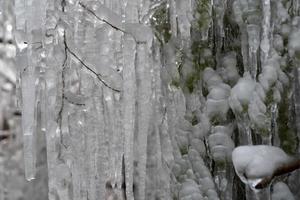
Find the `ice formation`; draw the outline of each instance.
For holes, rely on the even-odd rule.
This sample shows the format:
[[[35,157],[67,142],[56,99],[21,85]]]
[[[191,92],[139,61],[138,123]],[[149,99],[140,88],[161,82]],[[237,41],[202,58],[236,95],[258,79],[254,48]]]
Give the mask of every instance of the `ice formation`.
[[[257,179],[261,179],[265,177],[272,176],[276,169],[293,160],[285,153],[280,148],[271,146],[261,145],[257,145],[255,146],[240,146],[234,149],[232,153],[232,158],[236,173],[240,177],[242,181],[248,184],[248,182]]]
[[[51,200],[155,200],[184,200],[291,199],[299,199],[299,170],[275,180],[272,176],[276,168],[295,160],[300,152],[300,81],[299,69],[300,63],[300,0],[294,0],[211,0],[0,0],[0,150],[0,199]],[[265,177],[271,177],[267,187],[259,192],[253,187]]]

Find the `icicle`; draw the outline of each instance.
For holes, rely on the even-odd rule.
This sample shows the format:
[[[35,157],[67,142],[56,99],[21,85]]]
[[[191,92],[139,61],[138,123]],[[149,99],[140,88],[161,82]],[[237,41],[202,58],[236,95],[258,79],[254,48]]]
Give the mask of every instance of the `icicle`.
[[[276,138],[278,134],[277,129],[277,124],[278,110],[278,106],[276,102],[275,102],[271,104],[270,108],[271,116],[271,120],[270,135],[268,144],[274,144],[274,138]]]
[[[36,168],[36,143],[35,139],[36,129],[36,118],[35,114],[36,104],[36,87],[35,83],[36,79],[34,68],[31,64],[32,62],[27,63],[30,64],[24,63],[22,75],[22,126],[24,138],[23,144],[24,148],[25,175],[27,180],[31,180],[35,178]],[[27,55],[30,58],[30,49]]]
[[[197,27],[195,28],[199,29],[201,36],[201,40],[204,41],[208,40],[209,33],[209,29],[211,25],[213,20],[212,17],[212,12],[213,0],[209,1],[205,0],[202,0],[194,2],[194,6],[193,4],[195,10],[194,10],[197,15],[195,17],[197,21]],[[223,23],[222,24],[223,26]]]
[[[212,133],[208,138],[209,146],[212,157],[215,163],[214,176],[215,181],[217,189],[219,190],[221,197],[221,199],[232,199],[232,194],[231,190],[232,184],[231,178],[232,174],[230,168],[230,163],[231,153],[234,147],[234,143],[231,139],[232,131],[230,125],[226,126],[218,126],[212,127]]]
[[[249,53],[248,59],[249,57],[249,71],[253,79],[256,79],[257,73],[257,68],[258,62],[257,57],[257,53],[260,41],[259,42],[260,28],[258,25],[254,24],[248,24],[247,27],[248,39],[249,49],[248,53]]]
[[[35,76],[32,67],[27,67],[22,75],[22,101],[23,99],[22,106],[22,126],[24,137],[23,146],[24,144],[24,152],[25,172],[25,176],[27,180],[31,180],[35,178],[36,168],[36,164],[35,133],[36,124],[35,111],[35,105],[36,107],[35,98]]]
[[[136,102],[136,74],[135,69],[136,53],[136,45],[134,39],[130,36],[124,34],[122,47],[123,57],[123,81],[124,79],[123,88],[123,92],[122,94],[123,98],[123,117],[124,145],[124,175],[126,190],[126,199],[134,200],[133,185],[134,163],[134,134],[135,130]],[[136,2],[128,1],[124,1],[124,10],[122,22],[124,23],[129,22],[134,22],[138,21],[138,17],[137,10],[135,10]]]
[[[191,45],[190,39],[191,41],[190,35],[191,37],[190,27],[191,29],[191,19],[190,15],[192,12],[191,4],[191,0],[186,0],[188,1],[176,1],[176,14],[177,30],[173,30],[172,28],[172,31],[177,31],[181,40],[183,47],[190,47],[188,46]]]
[[[223,46],[224,37],[225,37],[223,21],[224,21],[224,15],[226,10],[227,0],[213,0],[213,6],[214,14],[215,16],[213,18],[214,24],[214,31],[215,39],[216,47],[215,45],[217,57],[218,66],[220,57],[221,50]]]
[[[249,72],[249,70],[250,72],[248,60],[249,62],[248,55],[248,36],[246,26],[244,23],[243,18],[243,11],[242,6],[239,0],[237,0],[233,2],[233,8],[235,19],[239,26],[239,28],[241,32],[241,52],[243,60],[244,71],[247,72]]]
[[[261,63],[264,64],[267,60],[269,56],[271,46],[270,42],[271,26],[271,5],[270,0],[263,0],[262,7],[263,14],[262,29],[262,36],[261,43],[260,47],[262,51],[261,56]]]
[[[137,82],[139,82],[137,89],[137,133],[138,151],[137,149],[138,163],[137,169],[138,177],[136,184],[137,189],[136,194],[136,198],[140,200],[145,200],[146,173],[146,169],[147,147],[147,138],[149,133],[151,114],[152,114],[151,101],[151,84],[150,67],[148,53],[149,52],[146,44],[141,44],[137,46]]]
[[[172,35],[175,37],[177,37],[177,20],[176,5],[176,1],[174,0],[168,0],[168,2],[170,13],[170,23]]]
[[[298,16],[299,14],[300,8],[300,4],[299,0],[292,0],[291,3],[292,1],[291,5],[292,3],[292,9],[291,7],[292,11],[291,14],[294,16]]]
[[[36,99],[37,105],[37,109],[39,109],[40,115],[41,118],[39,119],[40,123],[41,131],[45,133],[46,133],[47,119],[47,105],[46,88],[45,73],[44,71],[40,71],[39,73],[39,77],[37,80],[36,96],[37,100]],[[45,69],[40,69],[43,70]]]
[[[23,68],[21,73],[22,79],[22,126],[24,138],[24,150],[25,172],[26,179],[30,180],[34,179],[36,171],[36,138],[35,138],[37,122],[36,119],[36,85],[35,66],[38,61],[34,59],[37,53],[34,48],[35,42],[39,42],[39,31],[44,21],[45,15],[45,1],[34,1],[35,4],[33,6],[33,1],[27,1],[26,6],[31,10],[26,13],[26,17],[27,33],[29,37],[28,40],[30,47],[27,52],[28,61]]]
[[[300,68],[298,67],[296,68],[295,66],[294,73],[295,77],[294,94],[295,107],[295,111],[296,117],[295,115],[296,121],[296,126],[298,138],[300,138]],[[298,152],[300,152],[300,145],[298,145]],[[298,63],[300,63],[299,60]]]
[[[86,145],[86,135],[83,131],[87,130],[86,117],[86,109],[76,109],[73,113],[68,116],[69,128],[70,132],[71,140],[70,144],[73,158],[71,168],[72,173],[73,193],[73,199],[78,200],[87,199],[87,193],[82,191],[87,191],[87,184],[86,179],[88,178],[86,169],[84,171],[86,160],[86,156],[85,154],[87,146]]]

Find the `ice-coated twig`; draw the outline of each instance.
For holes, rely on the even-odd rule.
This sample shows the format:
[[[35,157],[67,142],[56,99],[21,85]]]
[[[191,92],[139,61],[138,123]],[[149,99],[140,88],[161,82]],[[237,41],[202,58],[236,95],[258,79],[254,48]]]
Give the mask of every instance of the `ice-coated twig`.
[[[64,31],[64,37],[63,35],[64,43],[64,49],[65,57],[62,65],[61,80],[62,84],[62,88],[61,95],[62,95],[61,100],[61,105],[60,109],[58,113],[57,122],[59,126],[61,144],[66,148],[67,147],[64,143],[62,133],[62,116],[64,108],[65,90],[65,75],[66,63],[68,59],[67,48],[66,39],[66,35]],[[64,7],[62,7],[63,9],[64,11]],[[63,6],[63,3],[62,4]]]
[[[262,189],[268,186],[275,177],[283,175],[291,172],[295,170],[300,169],[300,160],[295,160],[291,162],[281,166],[276,169],[272,176],[269,176],[265,178],[261,181],[254,187],[257,189]]]

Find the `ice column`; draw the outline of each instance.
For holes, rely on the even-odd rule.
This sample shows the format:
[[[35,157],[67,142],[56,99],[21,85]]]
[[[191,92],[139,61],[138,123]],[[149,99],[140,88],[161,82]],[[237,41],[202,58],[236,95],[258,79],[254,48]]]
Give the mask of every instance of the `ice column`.
[[[30,45],[27,51],[28,63],[22,63],[26,66],[20,66],[22,71],[22,122],[22,126],[24,137],[24,149],[25,171],[25,175],[28,181],[34,179],[36,168],[36,157],[35,138],[37,122],[36,115],[36,78],[35,68],[39,62],[39,52],[35,49],[38,49],[42,45],[40,36],[42,24],[44,23],[45,13],[44,11],[45,7],[45,1],[26,1],[26,6],[28,10],[26,17],[26,23],[28,39],[27,42]]]

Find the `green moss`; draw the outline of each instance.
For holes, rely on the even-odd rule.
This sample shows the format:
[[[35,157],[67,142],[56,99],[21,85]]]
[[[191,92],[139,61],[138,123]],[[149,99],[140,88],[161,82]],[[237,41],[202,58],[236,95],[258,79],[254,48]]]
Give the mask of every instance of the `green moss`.
[[[235,116],[231,108],[230,108],[227,113],[226,120],[227,118],[228,123],[229,123],[235,120]]]
[[[243,114],[244,113],[248,112],[248,109],[249,105],[247,103],[246,105],[242,105],[243,110]]]
[[[286,73],[287,73],[291,72],[294,68],[294,66],[293,59],[288,59],[286,67],[282,70]]]
[[[272,104],[270,103],[274,102],[273,93],[273,92],[274,91],[270,90],[266,93],[265,104],[267,105]]]
[[[187,90],[191,94],[195,89],[196,85],[201,78],[201,74],[206,67],[212,67],[214,64],[214,60],[212,55],[210,55],[210,49],[209,41],[203,41],[198,38],[192,41],[191,49],[193,65],[193,71],[188,77],[184,78],[184,83],[183,88]],[[195,31],[195,34],[204,33],[209,30],[212,19],[211,16],[211,0],[197,0],[196,3],[195,21],[192,25],[192,31]]]
[[[208,30],[212,19],[211,14],[210,15],[211,10],[210,6],[211,2],[210,0],[198,0],[196,3],[196,11],[199,16],[197,20],[197,28],[201,31],[206,31]]]
[[[219,160],[214,162],[215,166],[215,168],[220,169],[221,170],[226,168],[226,161],[224,160],[225,161]]]
[[[193,118],[191,119],[191,123],[193,126],[199,123],[196,115],[193,115]]]
[[[194,41],[192,44],[191,48],[192,50],[193,59],[195,70],[199,72],[203,71],[206,67],[212,67],[214,64],[213,56],[210,56],[206,55],[208,50],[209,50],[208,48],[209,46],[208,41]]]
[[[208,89],[206,87],[202,87],[202,93],[205,98],[209,93]]]
[[[210,119],[210,121],[212,126],[217,125],[219,125],[223,123],[223,119],[221,119],[221,117],[217,115],[216,115],[214,116]]]
[[[176,79],[172,79],[171,84],[172,85],[176,87],[177,88],[181,87],[180,86],[180,81]]]
[[[205,68],[214,66],[214,63],[213,56],[209,56],[207,55],[207,51],[209,51],[208,46],[208,42],[206,41],[193,41],[191,49],[192,47],[193,63],[194,73],[189,76],[186,81],[185,84],[189,91],[189,92],[193,92],[195,84],[201,79],[202,73]],[[204,95],[205,96],[208,94]]]
[[[154,27],[156,34],[156,36],[162,41],[160,42],[166,43],[170,40],[171,36],[171,26],[169,22],[169,17],[167,5],[165,2],[164,4],[159,7],[155,12],[151,18],[150,22],[151,22],[152,27]]]
[[[260,136],[264,138],[264,137],[268,137],[270,134],[270,133],[269,129],[265,126],[266,127],[262,127],[258,128],[258,132]]]
[[[266,96],[264,101],[267,106],[270,105],[275,102],[274,99],[274,93],[273,88],[277,87],[276,86],[276,83],[272,83],[274,84],[270,85],[271,90],[270,88],[268,92],[267,90]]]
[[[188,154],[189,146],[187,145],[183,145],[185,146],[182,146],[179,148],[181,155],[185,155]]]
[[[278,116],[278,133],[280,141],[281,148],[287,153],[289,154],[293,154],[293,155],[297,153],[298,141],[295,131],[291,126],[293,126],[291,123],[292,119],[290,119],[290,111],[289,106],[290,104],[288,95],[288,91],[287,89],[282,96],[282,101],[279,105]]]
[[[186,79],[185,84],[186,87],[191,94],[194,90],[194,84],[197,80],[197,76],[193,74],[191,75]]]

